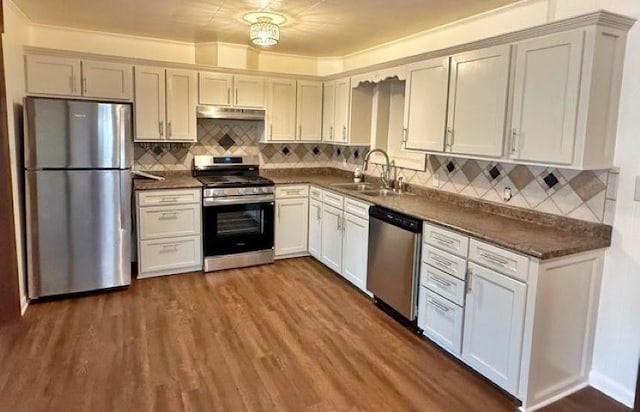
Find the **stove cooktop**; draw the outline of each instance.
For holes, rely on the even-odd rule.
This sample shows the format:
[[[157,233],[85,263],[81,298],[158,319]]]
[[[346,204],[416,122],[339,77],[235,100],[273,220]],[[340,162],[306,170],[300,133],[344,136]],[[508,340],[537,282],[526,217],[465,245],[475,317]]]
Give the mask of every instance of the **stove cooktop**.
[[[242,176],[232,175],[226,176],[200,176],[196,178],[207,188],[224,188],[247,187],[252,187],[273,186],[274,182],[266,178],[259,176]]]

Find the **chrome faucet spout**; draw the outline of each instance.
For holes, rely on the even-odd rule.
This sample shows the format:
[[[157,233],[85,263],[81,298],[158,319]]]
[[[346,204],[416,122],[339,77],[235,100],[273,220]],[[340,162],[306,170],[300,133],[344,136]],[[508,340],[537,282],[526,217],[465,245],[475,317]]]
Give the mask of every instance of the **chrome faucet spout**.
[[[363,163],[363,172],[367,170],[369,161],[371,155],[375,153],[379,153],[383,155],[387,165],[383,165],[383,169],[381,177],[383,186],[385,189],[389,189],[391,185],[390,174],[391,167],[393,166],[393,162],[391,161],[387,152],[381,149],[375,148],[377,149],[373,149],[366,153]]]

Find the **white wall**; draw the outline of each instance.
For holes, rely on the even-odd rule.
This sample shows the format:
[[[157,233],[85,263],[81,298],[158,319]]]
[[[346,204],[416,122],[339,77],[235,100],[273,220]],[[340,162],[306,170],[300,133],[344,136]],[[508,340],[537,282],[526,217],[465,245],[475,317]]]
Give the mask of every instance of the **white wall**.
[[[9,143],[12,175],[13,197],[18,261],[19,283],[22,311],[26,309],[25,267],[23,241],[23,220],[21,204],[22,192],[22,177],[23,173],[21,160],[22,120],[22,101],[25,94],[24,75],[24,58],[23,45],[28,42],[30,33],[30,22],[12,2],[5,0],[3,6],[5,32],[3,36],[3,53],[5,68],[6,89],[7,97]]]
[[[629,34],[627,47],[617,135],[615,163],[620,169],[612,245],[606,255],[591,379],[592,385],[629,406],[633,405],[640,352],[640,259],[640,202],[634,200],[635,177],[640,175],[640,112],[640,23],[636,23]],[[617,1],[607,7],[640,19],[640,1]]]

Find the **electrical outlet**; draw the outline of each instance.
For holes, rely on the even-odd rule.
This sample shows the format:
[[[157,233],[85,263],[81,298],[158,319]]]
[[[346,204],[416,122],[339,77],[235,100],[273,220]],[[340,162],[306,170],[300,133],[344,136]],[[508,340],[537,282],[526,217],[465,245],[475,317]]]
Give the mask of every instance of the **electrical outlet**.
[[[438,187],[440,186],[440,182],[439,173],[437,172],[435,172],[432,177],[432,186],[434,187]]]
[[[634,201],[640,201],[640,176],[636,176],[635,184]]]

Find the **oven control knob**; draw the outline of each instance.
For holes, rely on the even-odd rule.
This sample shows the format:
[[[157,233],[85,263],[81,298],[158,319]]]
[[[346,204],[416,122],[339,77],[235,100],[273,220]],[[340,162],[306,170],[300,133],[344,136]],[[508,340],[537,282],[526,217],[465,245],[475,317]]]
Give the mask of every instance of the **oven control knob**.
[[[256,194],[257,194],[261,193],[261,189],[257,187],[253,189],[253,193]]]
[[[263,187],[262,189],[262,193],[270,193],[270,191],[268,187]]]

